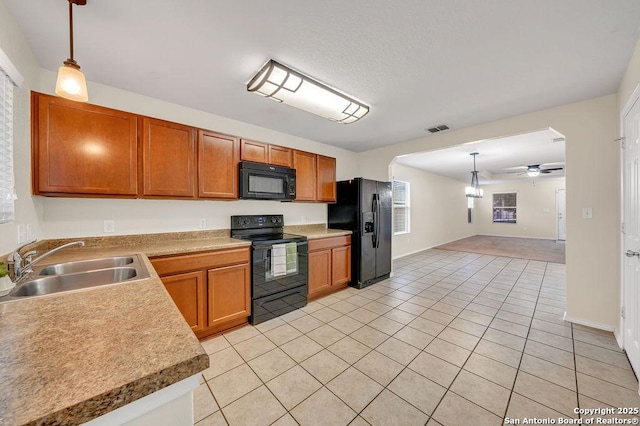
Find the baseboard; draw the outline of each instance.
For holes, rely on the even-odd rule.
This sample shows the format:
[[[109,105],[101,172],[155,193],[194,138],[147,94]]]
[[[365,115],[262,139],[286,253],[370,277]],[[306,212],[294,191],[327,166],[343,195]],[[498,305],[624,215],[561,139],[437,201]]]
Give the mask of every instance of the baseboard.
[[[533,237],[531,236],[505,235],[499,234],[477,234],[473,236],[484,236],[495,237],[514,238],[533,239],[540,240],[544,240],[557,242],[559,241],[566,242],[563,240],[558,240],[555,238]]]
[[[563,318],[564,320],[572,323],[577,324],[610,332],[614,332],[616,328],[610,325],[596,322],[579,318],[572,317],[568,316],[565,311]]]
[[[614,330],[614,336],[618,345],[621,349],[624,349],[622,335],[620,335],[619,330]]]
[[[428,250],[435,248],[439,246],[453,242],[453,241],[457,241],[461,239],[468,238],[474,236],[476,236],[476,234],[472,235],[470,235],[465,237],[457,238],[444,242],[439,243],[428,247],[423,248],[407,253],[400,255],[402,256],[393,257],[392,260],[396,260],[409,256]]]

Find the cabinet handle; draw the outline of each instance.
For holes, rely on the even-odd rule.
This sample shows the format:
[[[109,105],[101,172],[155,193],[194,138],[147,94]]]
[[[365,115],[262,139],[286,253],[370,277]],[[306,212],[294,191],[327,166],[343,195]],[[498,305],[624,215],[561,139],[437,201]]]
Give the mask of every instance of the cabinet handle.
[[[640,252],[635,252],[631,250],[627,250],[625,254],[628,257],[632,257],[636,256],[640,257]]]

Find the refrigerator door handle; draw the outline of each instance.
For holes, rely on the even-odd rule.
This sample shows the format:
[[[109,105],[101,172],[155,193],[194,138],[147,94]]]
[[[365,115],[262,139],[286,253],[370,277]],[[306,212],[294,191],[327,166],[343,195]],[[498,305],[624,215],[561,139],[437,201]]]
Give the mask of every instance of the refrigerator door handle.
[[[380,234],[380,203],[379,196],[377,196],[376,209],[377,207],[376,214],[376,220],[375,224],[376,228],[376,248],[379,248],[380,240],[379,236]]]
[[[373,247],[376,248],[379,243],[378,240],[378,220],[377,216],[378,212],[378,202],[377,198],[378,194],[373,194],[372,206],[373,218],[373,232],[372,239]]]

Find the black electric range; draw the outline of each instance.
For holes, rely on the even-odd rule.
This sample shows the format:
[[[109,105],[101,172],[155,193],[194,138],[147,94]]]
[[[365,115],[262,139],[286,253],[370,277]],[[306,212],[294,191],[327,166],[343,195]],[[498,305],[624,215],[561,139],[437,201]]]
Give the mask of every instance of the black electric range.
[[[252,263],[251,270],[252,283],[251,288],[252,312],[249,320],[251,324],[257,324],[305,306],[307,302],[308,288],[308,267],[307,240],[305,236],[283,233],[283,215],[243,215],[241,216],[231,216],[231,237],[251,241],[252,245],[251,254]]]

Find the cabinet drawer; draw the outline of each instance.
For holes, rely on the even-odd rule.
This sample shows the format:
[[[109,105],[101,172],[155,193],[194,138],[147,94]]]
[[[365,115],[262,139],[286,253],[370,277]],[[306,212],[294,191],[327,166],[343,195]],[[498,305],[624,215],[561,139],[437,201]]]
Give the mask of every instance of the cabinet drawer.
[[[351,244],[351,235],[342,236],[326,238],[309,240],[308,245],[308,251],[313,251],[342,246],[349,245]]]
[[[216,251],[186,255],[151,258],[151,262],[156,271],[160,276],[201,269],[214,268],[244,263],[248,263],[250,258],[250,247]]]

